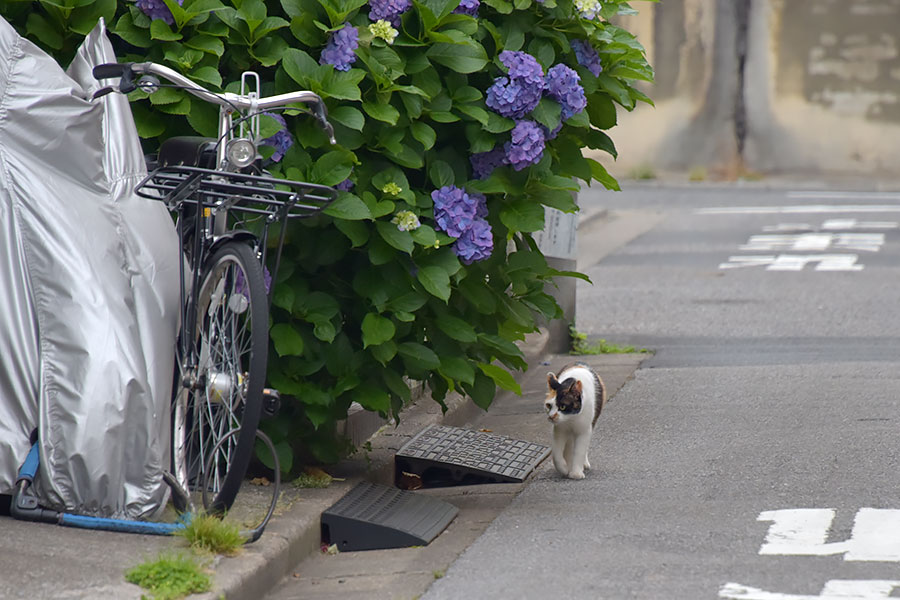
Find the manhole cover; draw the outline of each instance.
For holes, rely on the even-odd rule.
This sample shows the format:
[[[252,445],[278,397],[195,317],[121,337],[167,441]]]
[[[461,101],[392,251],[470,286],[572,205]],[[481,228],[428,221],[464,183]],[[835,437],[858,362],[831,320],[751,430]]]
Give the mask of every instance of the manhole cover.
[[[458,508],[446,502],[411,492],[363,481],[322,514],[321,519],[323,542],[337,545],[340,551],[352,551],[397,548],[427,545],[445,529],[458,513]]]
[[[549,447],[490,433],[439,425],[431,425],[422,431],[400,449],[395,456],[395,472],[398,478],[405,472],[420,476],[424,486],[460,485],[476,483],[522,482],[550,452]]]

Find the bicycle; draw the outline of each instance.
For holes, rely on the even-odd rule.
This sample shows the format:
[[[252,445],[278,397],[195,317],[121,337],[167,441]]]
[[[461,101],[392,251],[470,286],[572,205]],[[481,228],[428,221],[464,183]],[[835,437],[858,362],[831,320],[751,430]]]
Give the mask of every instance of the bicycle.
[[[182,512],[199,491],[205,509],[217,515],[231,508],[249,466],[257,437],[263,438],[278,463],[273,446],[258,430],[261,413],[277,411],[279,393],[265,388],[268,342],[268,317],[272,288],[267,282],[276,280],[288,220],[316,215],[337,197],[332,187],[276,178],[262,172],[259,164],[260,120],[262,112],[307,105],[334,145],[334,135],[323,100],[313,92],[299,91],[262,98],[259,75],[251,71],[242,74],[240,94],[211,91],[164,65],[148,62],[100,64],[92,71],[97,80],[120,78],[118,86],[99,89],[95,98],[115,90],[124,94],[139,89],[151,93],[163,87],[182,89],[219,107],[218,138],[172,137],[161,144],[155,164],[148,164],[149,175],[134,189],[139,196],[164,202],[175,215],[179,242],[185,257],[180,266],[181,331],[177,343],[172,409],[172,464],[175,481],[173,499]],[[270,226],[281,225],[272,273],[266,271]]]

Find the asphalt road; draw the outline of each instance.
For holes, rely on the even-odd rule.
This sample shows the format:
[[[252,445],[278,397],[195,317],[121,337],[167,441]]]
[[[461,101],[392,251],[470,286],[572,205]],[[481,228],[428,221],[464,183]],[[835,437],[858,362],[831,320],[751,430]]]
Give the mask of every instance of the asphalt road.
[[[584,481],[569,481],[545,470],[423,596],[423,600],[556,598],[670,600],[732,599],[761,600],[873,600],[900,596],[900,283],[900,195],[783,188],[633,187],[628,192],[581,194],[582,203],[600,202],[611,209],[608,217],[579,231],[579,266],[594,282],[578,286],[577,328],[593,337],[655,350],[604,412],[592,445],[592,470]],[[590,251],[622,214],[637,236],[608,256]]]

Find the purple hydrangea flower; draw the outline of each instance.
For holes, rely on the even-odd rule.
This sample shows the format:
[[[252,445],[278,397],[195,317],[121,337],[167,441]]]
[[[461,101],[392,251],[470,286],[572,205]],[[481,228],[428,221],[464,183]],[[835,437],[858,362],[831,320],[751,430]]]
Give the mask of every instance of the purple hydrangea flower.
[[[521,170],[528,166],[539,162],[542,157],[545,144],[545,134],[543,129],[531,120],[522,120],[517,122],[511,133],[511,140],[505,144],[506,157],[509,163],[517,171]]]
[[[470,195],[466,191],[455,186],[445,186],[432,192],[431,196],[434,203],[434,217],[438,228],[453,237],[459,238],[473,223],[482,211],[479,207],[484,204],[484,198],[477,195]]]
[[[473,174],[476,179],[486,179],[498,167],[506,164],[506,155],[503,147],[496,147],[490,151],[473,154],[470,158],[470,162],[473,170]]]
[[[586,96],[580,82],[580,78],[574,70],[563,64],[558,64],[548,70],[545,82],[545,88],[546,94],[561,104],[561,120],[565,121],[572,116],[583,111],[587,104]]]
[[[524,82],[532,84],[543,83],[544,74],[540,64],[534,57],[525,52],[519,51],[502,51],[499,56],[501,61],[508,69],[508,76],[511,78],[524,80]]]
[[[265,114],[274,119],[281,124],[282,128],[272,136],[261,140],[261,144],[271,146],[275,148],[275,152],[271,155],[271,160],[277,162],[281,160],[287,151],[293,144],[293,139],[287,128],[286,121],[280,114],[267,112]]]
[[[577,62],[587,68],[594,76],[598,76],[603,70],[600,58],[597,52],[589,42],[585,40],[573,40],[571,44],[576,56]]]
[[[472,16],[477,16],[480,4],[480,0],[461,0],[459,5],[452,11],[456,14],[464,14]]]
[[[339,183],[335,187],[336,190],[348,192],[355,186],[353,182],[349,177],[343,181]]]
[[[540,101],[544,76],[541,66],[534,57],[524,52],[504,51],[500,53],[500,60],[508,69],[508,76],[495,78],[493,85],[487,90],[486,105],[502,116],[509,118],[520,118],[531,112]]]
[[[490,257],[493,247],[493,242],[491,226],[487,221],[482,218],[477,218],[468,229],[466,229],[453,245],[454,252],[464,264],[470,264],[476,261],[485,259]]]
[[[161,19],[171,26],[174,22],[174,18],[168,6],[161,0],[136,0],[136,6],[152,20]],[[183,5],[183,0],[176,0],[179,5]]]
[[[357,58],[355,52],[358,46],[358,42],[359,34],[357,29],[349,23],[345,23],[343,28],[334,32],[328,42],[320,57],[319,64],[333,64],[336,70],[344,71],[348,71]]]
[[[369,18],[373,23],[382,19],[391,23],[395,28],[399,28],[400,22],[400,15],[408,10],[412,5],[411,0],[369,0]]]

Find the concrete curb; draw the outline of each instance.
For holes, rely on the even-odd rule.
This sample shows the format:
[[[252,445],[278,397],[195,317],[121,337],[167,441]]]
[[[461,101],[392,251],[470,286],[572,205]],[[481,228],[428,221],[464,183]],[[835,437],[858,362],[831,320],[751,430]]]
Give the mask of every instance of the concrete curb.
[[[391,486],[393,478],[393,455],[405,442],[428,425],[438,423],[460,427],[485,413],[468,399],[457,394],[450,394],[446,400],[447,411],[442,413],[438,404],[427,397],[420,398],[402,414],[400,423],[392,427],[388,424],[383,426],[368,439],[372,447],[364,458],[346,461],[335,467],[333,475],[342,479],[324,489],[302,490],[302,498],[274,517],[260,540],[247,546],[237,556],[218,558],[214,564],[213,591],[191,597],[200,600],[259,600],[267,593],[303,559],[320,550],[320,515],[360,481],[367,480]],[[549,330],[543,329],[528,336],[520,345],[530,370],[541,362],[550,341]],[[362,418],[368,418],[365,413],[356,413]]]

